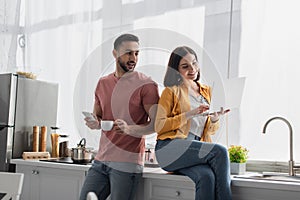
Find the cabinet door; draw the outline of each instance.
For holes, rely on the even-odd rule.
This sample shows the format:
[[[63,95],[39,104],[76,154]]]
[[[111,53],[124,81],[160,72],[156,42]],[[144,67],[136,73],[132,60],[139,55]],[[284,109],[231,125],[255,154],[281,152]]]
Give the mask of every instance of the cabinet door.
[[[79,199],[80,192],[85,178],[85,171],[72,170],[48,168],[47,168],[38,168],[39,186],[39,190],[35,192],[39,193],[39,199],[46,200],[61,199],[68,200],[72,200]]]
[[[20,173],[24,173],[23,186],[21,195],[20,199],[23,200],[38,200],[39,198],[38,193],[32,192],[33,187],[34,188],[38,188],[39,186],[38,181],[38,177],[34,174],[37,169],[37,168],[33,166],[21,165],[17,165],[16,168],[16,172]]]
[[[22,193],[21,198],[23,200],[48,200],[59,199],[70,200],[79,199],[80,192],[85,178],[85,171],[73,170],[61,169],[42,167],[23,166],[17,165],[17,172],[24,173],[24,181]]]
[[[178,181],[166,180],[154,179],[146,178],[144,181],[145,185],[144,192],[144,199],[147,200],[173,200],[177,199],[184,200],[194,200],[195,198],[195,187],[193,182],[191,181]]]

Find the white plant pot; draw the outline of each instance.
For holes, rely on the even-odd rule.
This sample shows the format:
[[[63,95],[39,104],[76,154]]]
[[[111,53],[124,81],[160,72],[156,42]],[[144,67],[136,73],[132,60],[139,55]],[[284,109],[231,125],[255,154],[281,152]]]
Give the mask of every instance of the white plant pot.
[[[245,174],[246,170],[246,163],[235,163],[231,162],[230,165],[230,170],[231,174],[236,174],[240,175],[241,174]]]

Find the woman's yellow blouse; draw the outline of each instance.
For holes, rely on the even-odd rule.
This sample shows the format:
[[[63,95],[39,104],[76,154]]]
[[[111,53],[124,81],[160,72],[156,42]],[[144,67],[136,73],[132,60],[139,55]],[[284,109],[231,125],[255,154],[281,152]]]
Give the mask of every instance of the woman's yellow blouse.
[[[190,128],[191,120],[187,120],[185,116],[185,112],[190,111],[190,103],[188,93],[188,88],[182,84],[178,86],[166,87],[162,93],[159,101],[155,123],[155,130],[158,134],[157,139],[160,140],[179,138],[186,138],[189,132]],[[205,124],[201,139],[201,141],[207,142],[211,142],[211,138],[210,135],[212,135],[218,130],[219,126],[219,121],[212,123],[209,116]],[[200,89],[200,93],[210,104],[211,98],[211,91],[209,87],[205,85],[201,85],[198,83]]]

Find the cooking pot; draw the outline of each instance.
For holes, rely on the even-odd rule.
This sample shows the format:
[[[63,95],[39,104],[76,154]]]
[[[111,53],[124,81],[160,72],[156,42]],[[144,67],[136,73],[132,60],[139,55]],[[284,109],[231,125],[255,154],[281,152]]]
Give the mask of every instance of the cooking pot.
[[[74,163],[90,163],[92,161],[93,157],[93,155],[92,148],[86,148],[86,139],[84,138],[82,138],[76,148],[72,148],[71,153],[71,157]]]

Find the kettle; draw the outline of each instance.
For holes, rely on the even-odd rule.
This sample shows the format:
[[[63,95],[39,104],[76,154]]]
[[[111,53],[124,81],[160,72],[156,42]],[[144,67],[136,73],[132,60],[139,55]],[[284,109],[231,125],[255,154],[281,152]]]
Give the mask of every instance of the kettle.
[[[82,138],[76,148],[72,148],[71,153],[71,157],[74,163],[90,163],[93,159],[93,153],[91,148],[86,148],[86,139],[84,138]]]

